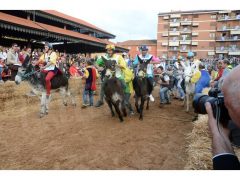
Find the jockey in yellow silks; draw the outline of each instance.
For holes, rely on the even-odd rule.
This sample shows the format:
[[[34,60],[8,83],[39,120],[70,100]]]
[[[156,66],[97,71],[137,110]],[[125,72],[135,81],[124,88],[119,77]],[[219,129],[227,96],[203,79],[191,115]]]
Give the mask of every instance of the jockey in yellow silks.
[[[201,76],[201,72],[199,70],[199,65],[201,62],[200,60],[196,59],[194,59],[194,53],[190,51],[189,53],[188,51],[187,57],[190,61],[191,68],[193,75],[191,78],[191,83],[195,83],[194,84],[199,80]]]
[[[46,74],[45,80],[46,82],[46,87],[47,97],[51,96],[50,95],[51,87],[51,81],[53,77],[57,74],[58,68],[56,66],[57,58],[58,58],[57,54],[53,50],[52,44],[46,42],[44,48],[45,46],[45,51],[43,55],[40,58],[37,64],[44,64],[41,67],[42,72]]]

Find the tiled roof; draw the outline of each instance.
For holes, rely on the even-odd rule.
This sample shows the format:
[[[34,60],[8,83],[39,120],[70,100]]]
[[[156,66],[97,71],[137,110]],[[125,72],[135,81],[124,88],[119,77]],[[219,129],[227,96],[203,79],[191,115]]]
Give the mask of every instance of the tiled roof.
[[[107,43],[115,44],[111,42],[110,41],[93,37],[87,35],[72,31],[57,27],[41,23],[35,22],[25,19],[10,15],[3,13],[0,12],[0,21],[2,21],[6,22],[10,24],[16,24],[16,25],[25,27],[29,28],[43,31],[47,31],[61,35],[69,36],[72,37],[76,38],[93,42],[96,42],[102,44],[109,44]],[[123,47],[117,46],[118,47],[122,48]]]
[[[93,29],[98,30],[105,33],[109,34],[113,36],[116,36],[112,34],[93,25],[81,19],[73,17],[63,13],[53,10],[43,10],[41,11],[58,17],[68,20],[69,21],[70,21],[86,26]]]

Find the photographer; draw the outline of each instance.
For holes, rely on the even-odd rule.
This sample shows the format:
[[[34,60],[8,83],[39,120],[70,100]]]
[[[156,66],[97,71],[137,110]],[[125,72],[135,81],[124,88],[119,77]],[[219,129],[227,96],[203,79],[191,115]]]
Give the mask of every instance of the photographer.
[[[212,137],[212,142],[213,164],[213,169],[218,170],[235,170],[240,169],[240,163],[237,157],[234,152],[233,148],[229,139],[229,130],[215,119],[213,111],[211,104],[208,101],[205,105],[208,116],[208,124]],[[224,80],[222,90],[224,95],[224,99],[225,105],[229,113],[229,115],[233,122],[240,128],[240,110],[239,112],[240,104],[240,83],[239,79],[240,75],[240,66],[235,67]]]

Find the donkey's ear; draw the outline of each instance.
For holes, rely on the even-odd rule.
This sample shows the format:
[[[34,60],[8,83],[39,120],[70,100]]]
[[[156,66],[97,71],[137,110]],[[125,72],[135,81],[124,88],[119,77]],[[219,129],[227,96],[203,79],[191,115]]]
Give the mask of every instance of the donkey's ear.
[[[137,56],[138,60],[140,63],[141,65],[143,62],[143,61],[139,56],[138,54]]]
[[[101,56],[102,60],[105,62],[108,60],[103,56]]]
[[[153,58],[153,57],[152,55],[151,58],[149,60],[150,62]]]

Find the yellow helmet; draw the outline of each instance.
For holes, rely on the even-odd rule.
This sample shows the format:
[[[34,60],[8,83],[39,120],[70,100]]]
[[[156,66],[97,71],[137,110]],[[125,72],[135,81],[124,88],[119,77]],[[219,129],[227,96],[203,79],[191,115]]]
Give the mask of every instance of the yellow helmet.
[[[108,44],[106,47],[106,49],[110,49],[115,50],[115,46],[111,44]]]

